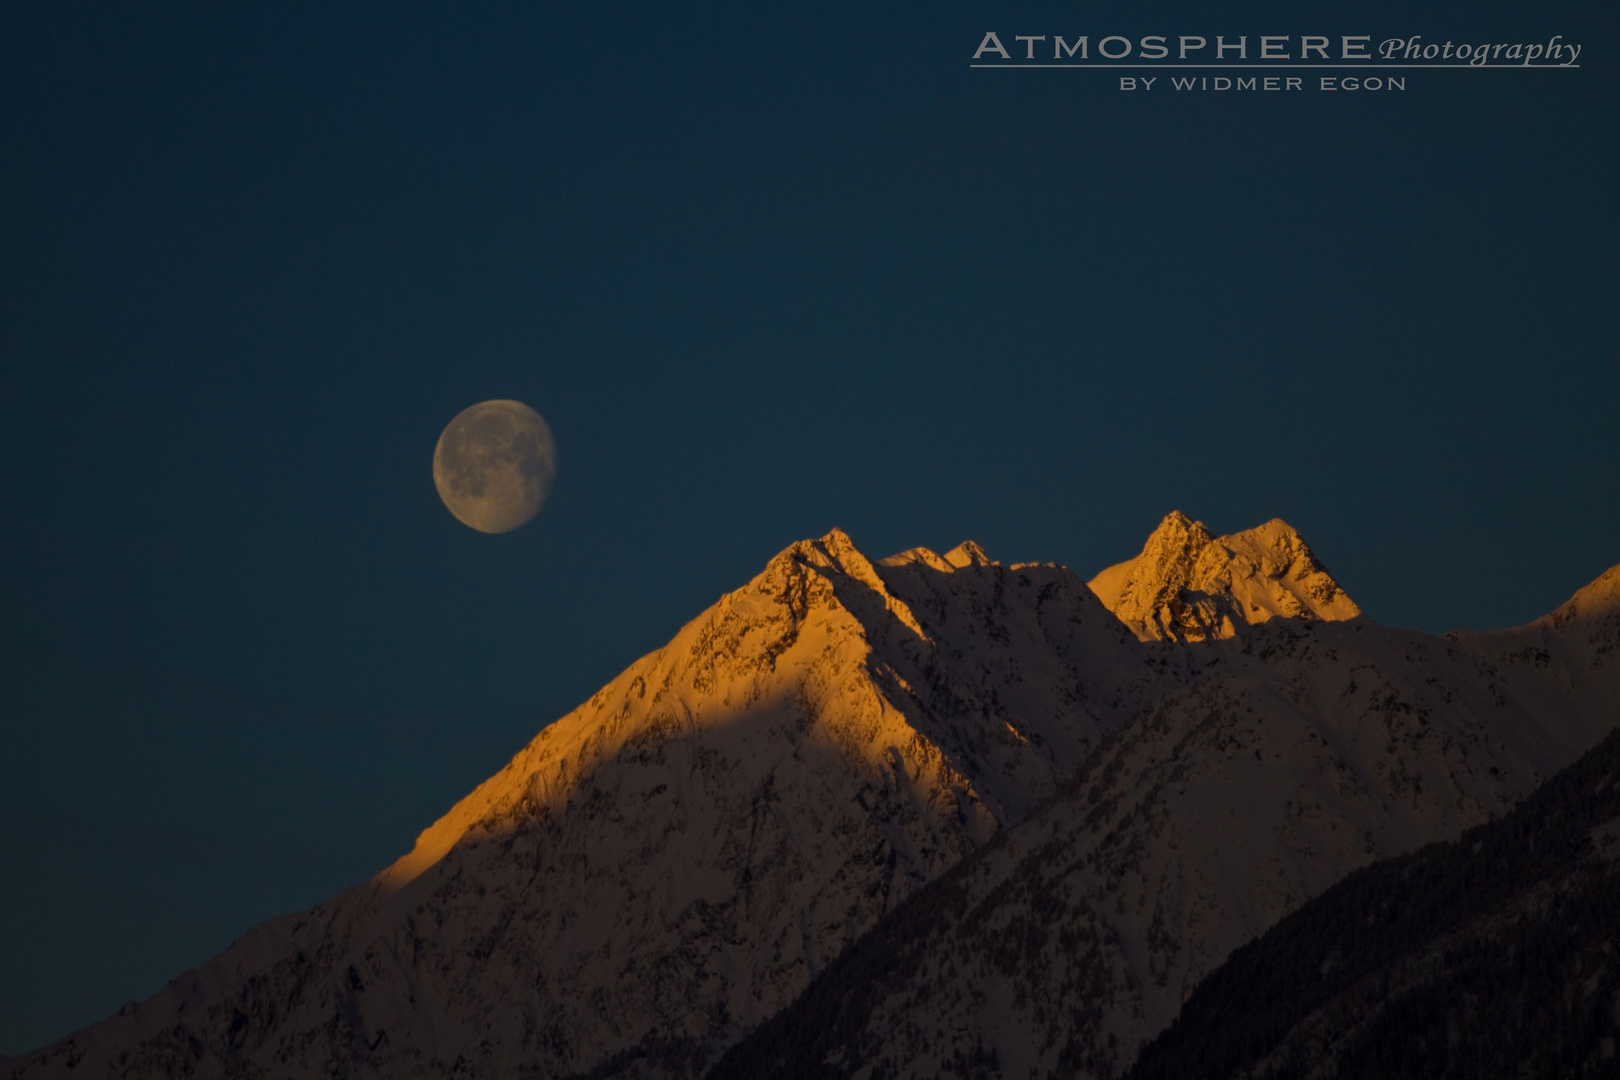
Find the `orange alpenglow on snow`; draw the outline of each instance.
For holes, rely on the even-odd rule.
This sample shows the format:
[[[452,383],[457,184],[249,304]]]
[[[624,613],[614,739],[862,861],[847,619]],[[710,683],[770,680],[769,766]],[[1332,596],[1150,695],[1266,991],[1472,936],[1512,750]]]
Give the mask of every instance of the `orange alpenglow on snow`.
[[[1101,571],[1088,584],[1106,606],[1142,640],[1196,641],[1234,637],[1239,625],[1264,623],[1274,618],[1349,620],[1361,615],[1361,610],[1340,587],[1294,529],[1280,519],[1231,535],[1214,538],[1206,527],[1175,510],[1152,532],[1139,556]]]
[[[0,1067],[5,1080],[138,1076],[514,1075],[695,1076],[815,986],[836,960],[871,932],[880,956],[909,956],[863,996],[844,1064],[852,1074],[885,1058],[922,1080],[996,1046],[1005,1076],[1075,1070],[1067,1061],[1104,1063],[1087,1075],[1118,1075],[1137,1046],[1170,1024],[1193,987],[1232,951],[1361,866],[1447,838],[1504,811],[1611,731],[1620,707],[1620,566],[1547,617],[1517,629],[1436,638],[1364,619],[1282,522],[1220,539],[1177,513],[1159,527],[1141,557],[1086,583],[1059,564],[996,562],[974,543],[871,560],[841,530],[794,544],[533,741],[425,831],[411,852],[370,881],[260,926],[143,1002]],[[1196,647],[1150,638],[1210,636]]]

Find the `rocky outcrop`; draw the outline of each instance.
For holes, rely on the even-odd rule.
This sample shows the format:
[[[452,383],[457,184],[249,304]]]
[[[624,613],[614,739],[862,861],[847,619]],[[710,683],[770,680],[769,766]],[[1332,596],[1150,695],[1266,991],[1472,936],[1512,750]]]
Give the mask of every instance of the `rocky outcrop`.
[[[1214,537],[1202,523],[1190,520],[1178,511],[1168,515],[1155,530],[1137,557],[1104,570],[1088,583],[1107,607],[1143,640],[1199,641],[1235,636],[1240,627],[1279,619],[1349,620],[1362,614],[1292,527],[1278,519],[1230,536]]]

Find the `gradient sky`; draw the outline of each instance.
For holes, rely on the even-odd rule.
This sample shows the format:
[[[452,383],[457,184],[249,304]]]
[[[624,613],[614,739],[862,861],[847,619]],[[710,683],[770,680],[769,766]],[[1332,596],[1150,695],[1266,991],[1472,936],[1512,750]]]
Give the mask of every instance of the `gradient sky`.
[[[1435,632],[1527,622],[1620,559],[1615,4],[1591,3],[1283,4],[727,4],[673,12],[664,5],[435,4],[9,5],[0,16],[0,431],[8,456],[0,594],[0,1054],[30,1049],[147,995],[263,918],[307,905],[373,874],[534,735],[796,540],[841,526],[872,556],[975,538],[1000,560],[1059,560],[1085,575],[1133,555],[1164,513],[1179,508],[1222,533],[1285,517],[1375,620]],[[1583,42],[1581,70],[1413,72],[1404,94],[1122,94],[1106,71],[970,71],[968,59],[986,29],[1012,34],[1331,34]],[[437,500],[429,468],[437,434],[460,409],[486,398],[518,398],[546,416],[560,445],[555,493],[539,519],[513,534],[486,537],[457,523]]]

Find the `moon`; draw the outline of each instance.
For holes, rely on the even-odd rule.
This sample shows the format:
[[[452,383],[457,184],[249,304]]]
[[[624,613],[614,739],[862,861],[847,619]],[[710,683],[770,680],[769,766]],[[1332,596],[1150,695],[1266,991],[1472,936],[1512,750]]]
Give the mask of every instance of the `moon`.
[[[442,432],[434,452],[433,471],[437,491],[449,511],[465,525],[488,534],[507,533],[534,519],[546,499],[555,473],[556,443],[545,420],[526,404],[511,400],[490,400],[472,406],[459,413]]]

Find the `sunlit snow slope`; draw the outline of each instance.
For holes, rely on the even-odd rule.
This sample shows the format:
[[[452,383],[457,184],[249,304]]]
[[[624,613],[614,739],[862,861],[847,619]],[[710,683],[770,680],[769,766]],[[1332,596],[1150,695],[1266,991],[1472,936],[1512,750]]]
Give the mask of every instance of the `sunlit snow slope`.
[[[1362,613],[1317,559],[1296,531],[1280,519],[1229,536],[1213,537],[1204,525],[1174,511],[1156,528],[1138,556],[1100,572],[1089,584],[1106,606],[1144,640],[1197,641],[1234,636],[1239,626],[1266,622],[1273,618],[1349,620]]]
[[[754,582],[731,594],[554,725],[420,836],[414,850],[370,882],[313,909],[258,926],[220,956],[157,995],[26,1060],[14,1076],[199,1075],[328,1076],[557,1075],[650,1056],[693,1065],[791,1000],[822,966],[896,904],[1053,791],[1161,678],[1132,637],[1072,572],[1054,565],[996,566],[971,544],[942,557],[920,548],[875,566],[838,531],[783,551]]]

